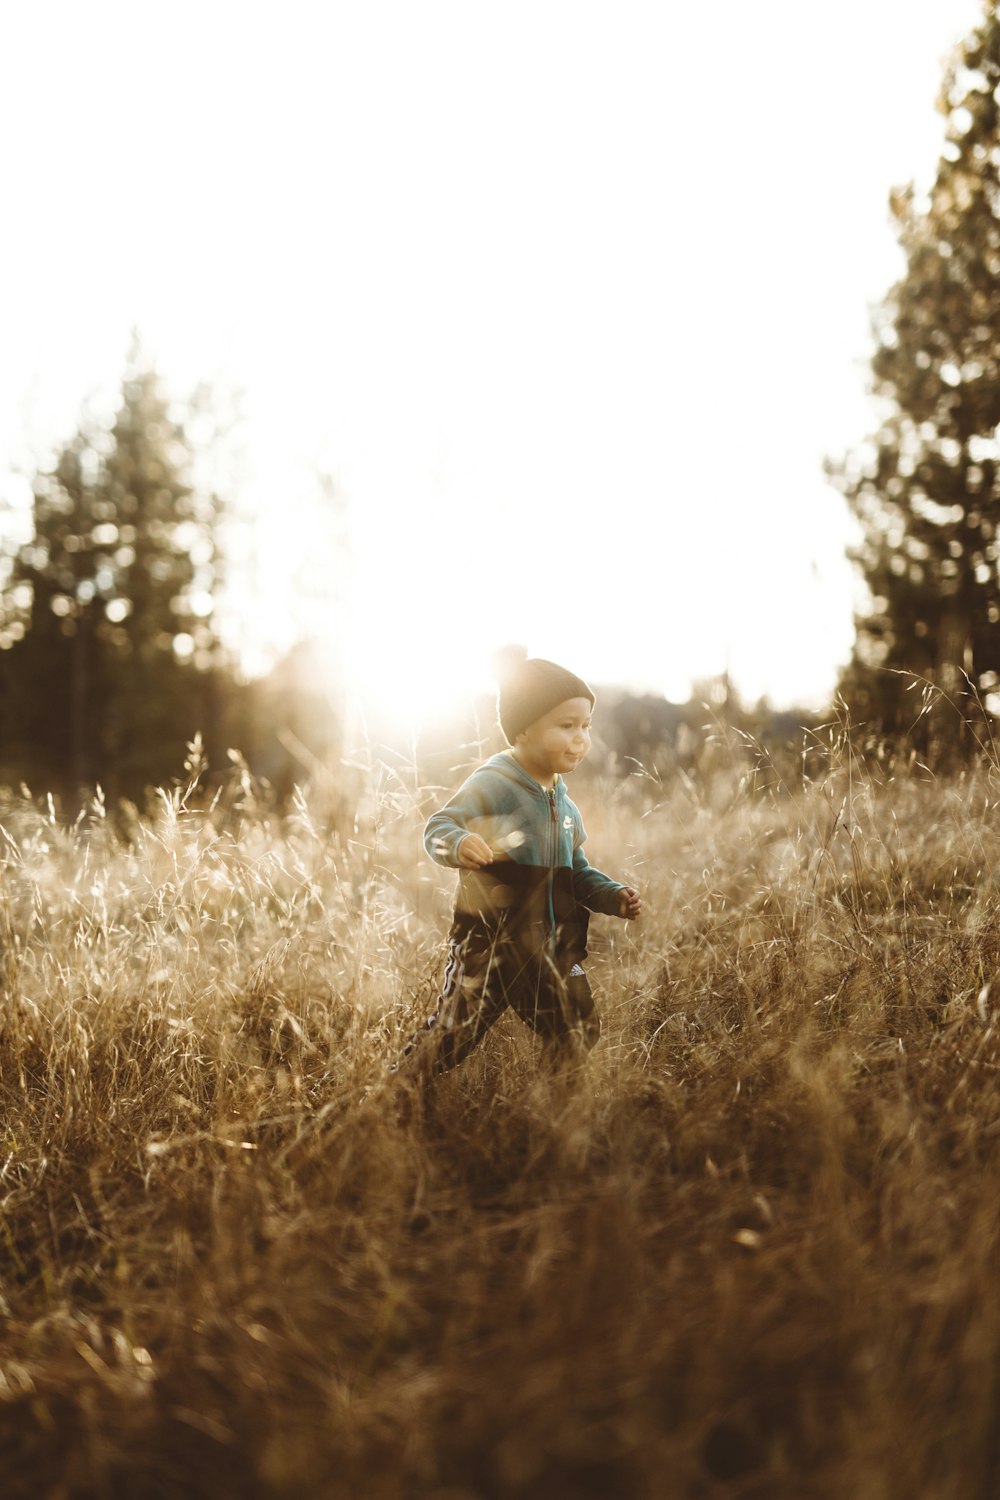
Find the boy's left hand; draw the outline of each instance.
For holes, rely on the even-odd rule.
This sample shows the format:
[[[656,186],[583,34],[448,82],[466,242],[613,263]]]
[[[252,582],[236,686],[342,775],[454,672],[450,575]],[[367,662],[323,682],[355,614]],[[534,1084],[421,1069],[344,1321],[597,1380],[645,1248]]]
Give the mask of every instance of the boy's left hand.
[[[642,902],[638,891],[626,885],[619,894],[619,916],[627,920],[633,920],[638,918],[642,910]]]

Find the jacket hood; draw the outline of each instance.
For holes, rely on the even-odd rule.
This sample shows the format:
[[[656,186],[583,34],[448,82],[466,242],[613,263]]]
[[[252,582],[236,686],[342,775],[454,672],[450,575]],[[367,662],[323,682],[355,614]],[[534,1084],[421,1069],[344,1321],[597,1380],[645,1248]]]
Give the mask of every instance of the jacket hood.
[[[547,801],[549,793],[530,774],[525,771],[511,750],[497,753],[484,763],[483,769],[491,769],[507,775],[521,785],[537,794]],[[558,801],[566,795],[565,783],[559,773],[555,773],[554,788]]]

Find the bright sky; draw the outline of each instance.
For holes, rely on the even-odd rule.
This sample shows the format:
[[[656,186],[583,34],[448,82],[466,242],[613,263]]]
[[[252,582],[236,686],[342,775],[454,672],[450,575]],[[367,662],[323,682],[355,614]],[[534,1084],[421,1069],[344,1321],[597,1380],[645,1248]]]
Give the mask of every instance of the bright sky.
[[[686,696],[691,680],[729,669],[746,697],[821,704],[850,648],[855,587],[843,554],[850,532],[842,501],[822,478],[822,459],[860,441],[875,423],[867,391],[868,310],[900,271],[885,202],[893,184],[931,178],[944,128],[934,108],[944,58],[980,16],[980,0],[787,0],[636,3],[632,0],[356,0],[350,4],[35,0],[0,12],[0,477],[0,495],[18,496],[10,471],[72,428],[85,396],[115,388],[133,324],[177,391],[207,377],[243,388],[247,415],[241,504],[253,510],[258,559],[242,635],[254,652],[285,644],[306,620],[334,618],[326,580],[343,579],[311,475],[325,467],[349,507],[352,557],[346,632],[350,657],[372,689],[401,707],[483,679],[494,646],[515,639],[591,678]]]

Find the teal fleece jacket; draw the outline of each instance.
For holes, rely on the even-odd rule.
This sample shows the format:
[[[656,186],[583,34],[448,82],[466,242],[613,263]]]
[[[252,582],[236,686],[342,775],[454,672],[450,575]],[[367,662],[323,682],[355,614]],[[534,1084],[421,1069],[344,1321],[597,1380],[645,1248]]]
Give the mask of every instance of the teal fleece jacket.
[[[590,865],[583,850],[586,834],[580,812],[568,795],[562,778],[557,776],[552,791],[546,791],[525,771],[509,750],[491,757],[469,777],[445,805],[428,820],[424,834],[425,849],[438,864],[461,869],[456,906],[456,927],[494,928],[503,917],[527,922],[535,928],[535,942],[540,938],[539,924],[568,961],[575,961],[586,952],[586,912],[618,915],[621,885]],[[458,847],[469,832],[478,834],[494,849],[494,863],[478,871],[458,866]]]

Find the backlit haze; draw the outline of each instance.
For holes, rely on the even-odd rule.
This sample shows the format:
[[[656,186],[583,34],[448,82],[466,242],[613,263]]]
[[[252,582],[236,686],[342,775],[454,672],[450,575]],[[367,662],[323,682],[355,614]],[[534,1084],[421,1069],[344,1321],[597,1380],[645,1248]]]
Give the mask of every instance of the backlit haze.
[[[15,473],[72,430],[84,397],[114,390],[134,325],[170,388],[182,394],[204,378],[243,392],[242,456],[230,475],[242,525],[230,606],[247,666],[260,670],[307,628],[336,641],[371,700],[406,718],[486,679],[493,647],[515,639],[593,679],[686,698],[693,681],[729,670],[743,697],[820,706],[850,648],[856,588],[843,553],[850,534],[843,503],[822,477],[822,460],[859,442],[877,421],[867,390],[868,310],[902,269],[885,206],[895,183],[931,179],[944,129],[934,107],[944,58],[981,13],[975,0],[842,0],[835,6],[772,4],[404,3],[85,5],[36,3],[5,9],[0,36],[4,272],[0,280],[0,492],[17,511],[26,489]],[[316,482],[329,474],[341,511]]]

